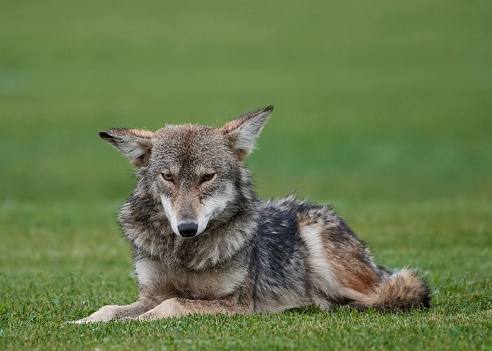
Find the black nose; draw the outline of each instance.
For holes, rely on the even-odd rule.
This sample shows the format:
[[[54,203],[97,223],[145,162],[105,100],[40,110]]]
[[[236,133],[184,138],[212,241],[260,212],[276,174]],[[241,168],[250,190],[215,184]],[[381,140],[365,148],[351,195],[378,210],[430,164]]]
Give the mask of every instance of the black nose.
[[[192,237],[196,235],[198,229],[198,225],[196,222],[192,221],[183,221],[178,224],[178,230],[181,236],[186,237]]]

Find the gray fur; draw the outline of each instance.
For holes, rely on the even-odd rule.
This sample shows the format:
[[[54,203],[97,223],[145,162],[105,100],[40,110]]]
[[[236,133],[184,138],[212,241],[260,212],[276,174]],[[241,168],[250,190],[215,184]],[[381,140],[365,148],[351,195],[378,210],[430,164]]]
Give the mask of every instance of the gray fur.
[[[132,319],[154,319],[198,313],[202,314],[272,312],[315,304],[324,309],[345,305],[361,309],[370,307],[380,310],[406,310],[416,307],[429,307],[430,299],[427,284],[413,271],[406,269],[393,273],[377,265],[365,244],[357,238],[345,221],[328,207],[298,201],[292,196],[276,201],[263,202],[255,195],[249,171],[244,167],[243,160],[250,152],[272,109],[268,107],[242,116],[219,129],[194,125],[167,126],[155,132],[131,129],[113,129],[100,133],[101,137],[111,143],[138,167],[136,188],[119,213],[119,221],[126,237],[132,245],[136,273],[140,294],[139,300],[128,306],[106,306],[76,323]],[[183,237],[177,225],[183,221],[198,222],[198,228],[193,237]]]

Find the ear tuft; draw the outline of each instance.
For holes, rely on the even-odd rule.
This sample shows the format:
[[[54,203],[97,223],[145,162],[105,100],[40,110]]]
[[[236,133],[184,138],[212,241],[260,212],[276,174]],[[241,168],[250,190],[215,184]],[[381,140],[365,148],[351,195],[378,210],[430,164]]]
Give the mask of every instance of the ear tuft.
[[[150,156],[152,148],[152,138],[155,133],[144,130],[120,128],[114,128],[107,131],[98,131],[99,136],[111,144],[130,160],[136,167],[141,167],[146,165]]]
[[[229,141],[235,153],[240,161],[244,160],[252,151],[254,149],[255,143],[259,135],[269,116],[273,110],[273,106],[268,106],[264,108],[253,112],[248,113],[233,121],[227,123],[222,127],[220,129],[224,135]]]

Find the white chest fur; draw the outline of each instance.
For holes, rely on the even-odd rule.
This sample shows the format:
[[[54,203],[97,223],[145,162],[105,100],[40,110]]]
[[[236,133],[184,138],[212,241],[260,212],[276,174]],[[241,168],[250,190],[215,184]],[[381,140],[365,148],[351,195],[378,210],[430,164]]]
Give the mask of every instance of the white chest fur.
[[[225,270],[218,268],[195,272],[183,269],[181,270],[172,270],[159,262],[146,259],[143,259],[135,262],[135,270],[140,287],[153,290],[156,294],[165,294],[168,292],[194,299],[205,299],[207,300],[216,299],[233,294],[245,281],[247,273],[245,269],[231,269]]]

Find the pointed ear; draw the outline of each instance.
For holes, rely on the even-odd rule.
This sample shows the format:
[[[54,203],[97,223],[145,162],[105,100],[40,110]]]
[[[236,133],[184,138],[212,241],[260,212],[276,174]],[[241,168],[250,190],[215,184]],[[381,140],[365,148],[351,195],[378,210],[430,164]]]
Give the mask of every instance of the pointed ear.
[[[233,149],[240,161],[244,160],[252,151],[256,141],[261,131],[269,116],[273,110],[273,106],[269,106],[259,110],[248,113],[233,121],[227,123],[220,128],[226,139],[230,142]]]
[[[146,165],[150,156],[152,148],[152,138],[155,133],[148,131],[135,129],[116,128],[105,131],[99,131],[98,133],[101,138],[107,141],[111,144],[130,160],[136,167],[141,167]]]

